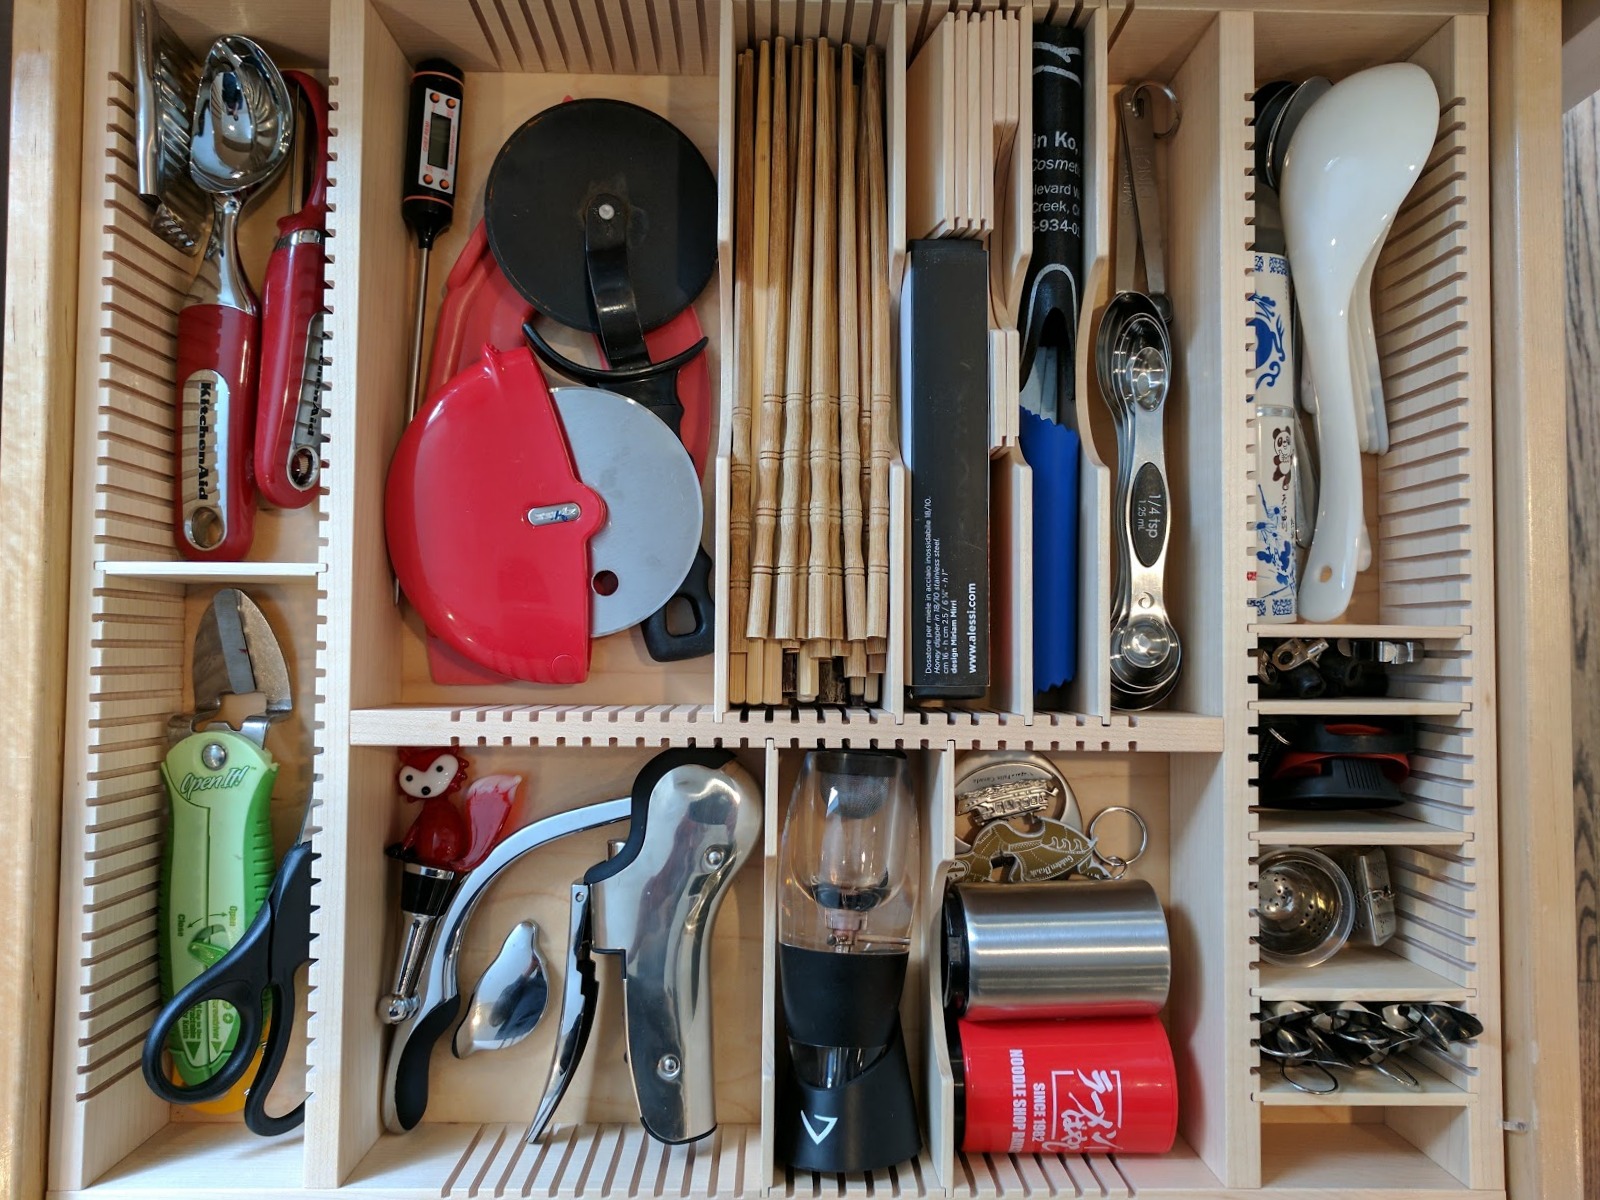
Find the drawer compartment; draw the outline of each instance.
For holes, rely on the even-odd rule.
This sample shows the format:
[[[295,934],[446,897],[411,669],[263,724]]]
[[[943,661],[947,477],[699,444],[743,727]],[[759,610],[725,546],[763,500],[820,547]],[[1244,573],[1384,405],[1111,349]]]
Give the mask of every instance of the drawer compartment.
[[[600,998],[587,1051],[542,1143],[524,1144],[554,1055],[566,962],[570,885],[607,856],[607,840],[624,836],[625,826],[617,825],[575,834],[536,850],[499,877],[475,909],[456,962],[464,1001],[514,924],[535,920],[550,981],[549,1008],[533,1034],[516,1046],[457,1059],[442,1038],[432,1052],[427,1109],[422,1124],[404,1135],[374,1135],[346,1180],[351,1187],[439,1190],[471,1177],[509,1189],[539,1185],[561,1193],[647,1169],[666,1186],[681,1172],[685,1196],[716,1179],[721,1189],[741,1192],[755,1186],[761,1127],[763,1060],[759,1038],[768,986],[763,976],[765,917],[772,883],[759,844],[724,895],[710,939],[717,1132],[709,1139],[676,1148],[651,1141],[638,1126],[632,1079],[625,1056],[621,976],[614,955],[595,955]],[[344,971],[351,998],[343,1033],[349,1059],[384,1063],[392,1031],[377,1019],[377,998],[390,988],[401,926],[396,871],[382,849],[398,839],[413,813],[396,805],[394,752],[365,747],[356,754],[372,781],[373,794],[359,801],[375,818],[351,853],[379,866],[374,894],[350,897],[349,904],[369,914],[359,958]],[[518,749],[469,751],[473,777],[508,773],[523,777],[523,821],[630,794],[636,774],[655,756],[649,749]],[[767,755],[759,748],[740,751],[738,761],[764,790],[769,813],[776,781]],[[347,1119],[368,1121],[373,1078]]]
[[[172,523],[176,319],[196,263],[156,237],[136,190],[131,5],[114,0],[90,6],[91,35],[85,66],[85,207],[97,213],[83,228],[74,544],[77,566],[67,667],[73,733],[66,740],[61,921],[50,1186],[70,1190],[94,1184],[163,1190],[182,1186],[197,1163],[235,1164],[262,1188],[299,1187],[304,1160],[299,1138],[260,1144],[237,1118],[172,1108],[147,1090],[139,1065],[145,1036],[158,1006],[157,913],[167,798],[159,769],[169,747],[168,717],[194,710],[192,647],[201,617],[219,586],[241,586],[257,602],[280,641],[292,683],[292,712],[269,731],[265,747],[279,765],[271,805],[275,850],[280,856],[295,839],[307,806],[319,802],[317,758],[325,697],[320,578],[322,511],[318,501],[294,511],[259,510],[249,557],[237,563],[189,563],[175,553]],[[289,5],[248,31],[269,44],[278,64],[323,74],[328,55],[328,15],[316,5]],[[282,177],[253,198],[239,230],[244,269],[259,289],[278,218],[299,202]],[[292,1108],[306,1092],[306,976],[301,972],[295,1037],[268,1109]],[[200,54],[218,31],[205,4],[161,6],[176,34]]]
[[[171,1141],[203,1147],[202,1155],[268,1151],[251,1162],[282,1186],[297,1186],[302,1165],[298,1138],[259,1145],[234,1115],[207,1117],[197,1111],[174,1109],[150,1094],[139,1068],[145,1037],[159,1004],[156,944],[161,861],[168,800],[160,769],[168,748],[167,716],[194,710],[189,674],[195,630],[217,588],[210,585],[104,575],[92,598],[93,645],[88,648],[90,689],[80,700],[84,730],[63,828],[66,867],[58,1000],[58,1027],[70,1036],[56,1059],[55,1165],[59,1180],[136,1179],[165,1162]],[[316,588],[310,581],[253,581],[247,590],[279,637],[293,686],[293,711],[267,734],[266,749],[279,766],[270,809],[278,858],[295,841],[308,803],[316,803],[316,713],[320,711]],[[301,971],[295,1036],[268,1111],[291,1109],[306,1092],[306,977]]]
[[[225,15],[196,0],[158,0],[178,36],[200,49],[233,21],[279,60],[326,76],[332,103],[323,490],[307,509],[261,513],[250,557],[227,565],[181,561],[169,530],[176,315],[194,264],[154,236],[133,185],[128,0],[90,0],[74,531],[50,1191],[65,1196],[632,1196],[901,1195],[925,1197],[1359,1194],[1373,1199],[1502,1192],[1500,955],[1489,370],[1486,19],[1472,11],[1305,10],[1303,5],[897,2],[342,0],[239,5]],[[880,697],[862,705],[756,704],[740,639],[720,626],[714,655],[658,664],[633,630],[598,640],[582,684],[435,683],[421,619],[396,597],[383,531],[386,475],[402,431],[417,259],[399,207],[406,88],[415,63],[439,54],[466,71],[458,211],[433,250],[423,341],[431,349],[445,277],[481,219],[486,177],[500,144],[532,115],[574,97],[623,99],[665,116],[697,146],[718,179],[718,270],[693,307],[706,336],[713,416],[701,494],[719,618],[728,611],[737,358],[733,219],[737,54],[769,37],[827,38],[883,53],[890,301],[895,336],[914,182],[908,72],[942,21],[997,7],[1037,22],[1074,22],[1085,31],[1085,291],[1075,372],[1081,430],[1079,679],[1046,699],[1033,688],[1032,473],[1016,443],[1018,381],[994,370],[990,436],[992,688],[968,709],[906,704],[909,476],[898,459],[891,470],[891,619]],[[638,1125],[613,963],[600,960],[602,1005],[582,1068],[543,1143],[525,1143],[557,1031],[552,1015],[521,1046],[460,1060],[436,1046],[426,1119],[405,1136],[384,1132],[380,1099],[392,1029],[378,1017],[400,941],[398,869],[383,853],[413,818],[395,783],[398,748],[457,749],[482,773],[524,776],[523,822],[625,794],[642,765],[669,746],[730,749],[764,791],[763,840],[732,886],[712,935],[717,1132],[687,1147],[655,1143]],[[939,905],[956,844],[955,781],[966,754],[994,749],[1043,753],[1073,784],[1086,820],[1112,804],[1135,808],[1149,826],[1149,850],[1128,872],[1153,884],[1168,913],[1174,977],[1163,1019],[1178,1063],[1179,1139],[1168,1155],[964,1154],[941,991]],[[1254,90],[1267,80],[1352,71],[1402,57],[1422,64],[1440,85],[1436,150],[1379,263],[1374,307],[1394,446],[1364,463],[1373,560],[1342,623],[1261,623],[1246,605],[1247,571],[1259,548],[1253,395]],[[289,657],[295,708],[267,742],[281,766],[272,809],[280,857],[313,805],[315,938],[279,1099],[308,1098],[303,1130],[254,1139],[236,1117],[168,1107],[145,1088],[138,1056],[158,1003],[155,937],[169,715],[192,708],[192,637],[207,602],[229,585],[260,603]],[[918,908],[901,1011],[925,1148],[917,1159],[869,1176],[825,1178],[777,1162],[775,1124],[785,1033],[776,963],[783,818],[806,751],[841,747],[903,750],[916,783]],[[1165,421],[1173,516],[1166,598],[1184,642],[1184,675],[1170,703],[1150,713],[1113,711],[1109,667],[1115,436],[1093,372],[1093,331],[1113,288],[1117,92],[1142,79],[1172,86],[1182,101],[1182,127],[1156,149],[1180,366]],[[1365,1079],[1320,1102],[1287,1088],[1257,1053],[1261,1007],[1280,1000],[1449,1000],[1486,1024],[1475,1047],[1425,1061],[1414,1093]],[[1400,920],[1395,940],[1298,971],[1262,963],[1255,943],[1259,856],[1284,845],[1384,845],[1391,853]],[[1413,717],[1420,734],[1399,807],[1375,813],[1296,813],[1261,807],[1255,757],[1268,719],[1368,714]],[[519,919],[535,919],[558,1006],[571,882],[607,854],[608,831],[595,829],[534,853],[485,898],[459,954],[465,993]],[[1422,641],[1381,701],[1261,698],[1252,652],[1289,636]],[[247,267],[259,282],[286,184],[256,200],[244,224]],[[994,330],[991,353],[1010,354],[1015,331]],[[587,356],[587,338],[558,335],[557,348]]]

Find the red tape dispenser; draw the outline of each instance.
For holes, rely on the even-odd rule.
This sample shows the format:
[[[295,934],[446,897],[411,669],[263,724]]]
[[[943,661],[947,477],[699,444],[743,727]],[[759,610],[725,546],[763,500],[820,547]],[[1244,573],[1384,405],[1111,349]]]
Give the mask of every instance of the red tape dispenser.
[[[386,525],[389,551],[399,582],[431,633],[464,658],[500,674],[537,683],[570,684],[587,679],[590,657],[590,541],[606,522],[607,509],[600,495],[581,481],[550,390],[527,348],[503,353],[486,346],[483,356],[433,395],[402,436],[387,478]]]

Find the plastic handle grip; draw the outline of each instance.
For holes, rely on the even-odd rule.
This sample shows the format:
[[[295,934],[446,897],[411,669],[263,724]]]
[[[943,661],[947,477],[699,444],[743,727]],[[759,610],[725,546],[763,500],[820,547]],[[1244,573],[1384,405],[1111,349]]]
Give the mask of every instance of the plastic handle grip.
[[[715,608],[711,588],[712,559],[702,547],[697,553],[688,573],[672,599],[643,622],[641,627],[647,651],[654,662],[685,661],[711,654],[714,649]],[[692,625],[684,632],[676,633],[671,629],[673,610],[681,605],[687,609]]]
[[[191,980],[160,1012],[147,1036],[143,1062],[145,1081],[156,1095],[170,1103],[191,1104],[219,1099],[235,1087],[255,1059],[255,1047],[260,1044],[267,1013],[261,998],[270,985],[265,968],[269,960],[262,945],[270,936],[272,912],[264,906],[232,950],[210,970]],[[178,1026],[187,1018],[196,1019],[195,1010],[214,1002],[228,1004],[238,1015],[237,1035],[232,1041],[233,1051],[210,1076],[195,1082],[175,1082],[161,1068],[161,1050],[178,1036]]]
[[[146,1040],[142,1064],[146,1081],[155,1094],[170,1103],[197,1104],[224,1096],[242,1080],[253,1063],[257,1065],[244,1102],[245,1125],[258,1136],[274,1136],[298,1127],[304,1121],[304,1101],[279,1117],[266,1113],[266,1104],[287,1053],[297,1009],[296,974],[300,965],[310,960],[311,868],[314,855],[310,842],[299,842],[287,852],[274,883],[271,900],[257,914],[246,933],[218,963],[188,985],[162,1009]],[[177,1023],[194,1008],[212,1001],[226,1002],[240,1014],[240,1032],[233,1053],[211,1079],[185,1086],[173,1082],[162,1069],[162,1051]],[[270,1020],[263,1045],[261,1027]]]
[[[321,452],[320,413],[321,314],[323,310],[324,246],[320,241],[301,241],[275,247],[268,264],[262,298],[260,390],[254,449],[254,475],[262,496],[269,504],[288,509],[304,507],[317,496]],[[306,412],[302,413],[302,396],[306,388],[313,389]]]
[[[170,751],[161,768],[171,811],[160,884],[159,964],[163,996],[171,998],[220,961],[242,939],[267,898],[274,872],[269,801],[278,766],[252,741],[234,732],[209,730],[187,737]],[[168,1043],[181,1078],[189,1086],[210,1079],[235,1052],[239,1019],[220,1004],[210,1003],[186,1010]]]
[[[1308,621],[1329,622],[1340,620],[1350,603],[1359,566],[1358,546],[1364,526],[1364,503],[1354,381],[1350,368],[1350,333],[1347,316],[1329,306],[1326,314],[1307,305],[1304,344],[1313,365],[1318,394],[1316,416],[1320,480],[1315,531],[1300,582],[1298,599],[1301,618]]]
[[[1034,646],[1034,686],[1038,689],[1054,688],[1075,679],[1077,658],[1079,478],[1080,439],[1077,432],[1022,409],[1020,425],[1021,449],[1033,472],[1034,556],[1033,560]]]
[[[296,975],[301,964],[311,960],[310,933],[313,848],[307,841],[291,847],[279,869],[271,906],[274,917],[270,974],[274,1017],[265,1048],[264,1059],[245,1103],[246,1127],[259,1136],[274,1136],[303,1124],[305,1102],[276,1118],[266,1113],[265,1105],[288,1051],[297,1010]]]
[[[462,1003],[457,994],[447,999],[420,1020],[402,1052],[396,1073],[393,1098],[395,1115],[401,1131],[411,1130],[421,1119],[427,1107],[429,1066],[433,1046],[454,1024]]]
[[[185,306],[178,319],[177,463],[175,473],[175,541],[184,558],[202,561],[237,561],[247,556],[253,537],[255,505],[251,438],[254,429],[259,320],[255,314],[227,305],[203,303]]]
[[[283,78],[299,88],[305,98],[311,121],[309,130],[302,130],[298,136],[311,136],[313,140],[309,150],[310,168],[307,191],[300,209],[279,219],[277,225],[280,234],[287,234],[297,230],[324,229],[327,213],[328,116],[329,104],[325,88],[315,77],[298,70],[284,70]]]

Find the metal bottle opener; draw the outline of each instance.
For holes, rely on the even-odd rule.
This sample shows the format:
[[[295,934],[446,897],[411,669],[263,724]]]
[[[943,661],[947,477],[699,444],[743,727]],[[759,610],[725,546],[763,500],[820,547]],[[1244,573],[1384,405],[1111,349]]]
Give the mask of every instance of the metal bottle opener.
[[[384,1125],[392,1133],[404,1133],[417,1125],[426,1109],[429,1061],[434,1044],[455,1022],[460,1009],[457,962],[465,930],[480,900],[499,875],[525,855],[564,836],[628,819],[631,806],[627,799],[614,799],[537,820],[504,837],[479,866],[448,882],[454,889],[446,908],[434,923],[433,935],[407,939],[407,946],[419,948],[401,971],[397,989],[385,1002],[396,1030],[387,1058],[382,1103]]]

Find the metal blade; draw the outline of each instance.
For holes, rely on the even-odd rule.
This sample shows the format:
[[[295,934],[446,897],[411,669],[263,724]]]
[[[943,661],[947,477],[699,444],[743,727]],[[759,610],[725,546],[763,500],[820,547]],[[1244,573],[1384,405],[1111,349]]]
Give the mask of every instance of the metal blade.
[[[672,599],[685,578],[700,546],[703,506],[699,480],[687,451],[661,420],[637,402],[605,390],[587,387],[560,387],[552,391],[580,480],[604,499],[609,519],[590,542],[592,636],[599,637],[637,625]]]
[[[592,916],[590,885],[581,881],[572,884],[567,964],[563,982],[563,1000],[558,1031],[549,1075],[540,1104],[526,1137],[528,1143],[536,1142],[548,1127],[581,1060],[592,1029],[598,997],[598,983],[591,953]]]
[[[195,637],[192,676],[196,710],[200,713],[216,712],[226,695],[263,694],[268,719],[288,713],[293,704],[287,667],[280,648],[268,622],[257,606],[237,588],[219,590],[203,617]]]

